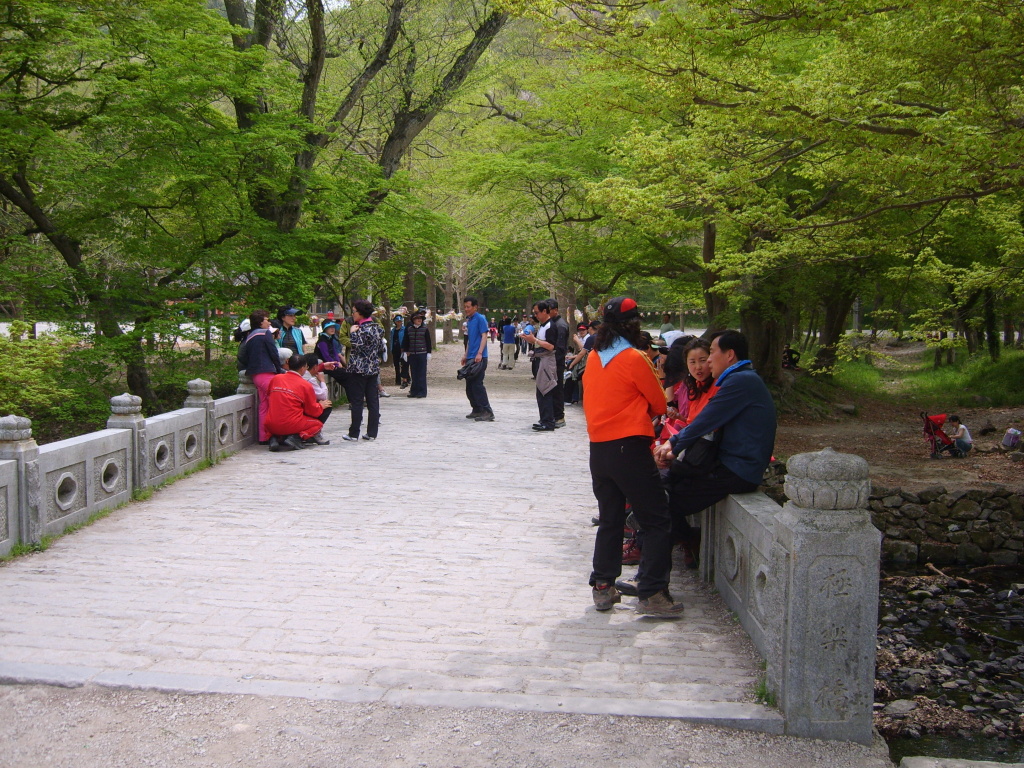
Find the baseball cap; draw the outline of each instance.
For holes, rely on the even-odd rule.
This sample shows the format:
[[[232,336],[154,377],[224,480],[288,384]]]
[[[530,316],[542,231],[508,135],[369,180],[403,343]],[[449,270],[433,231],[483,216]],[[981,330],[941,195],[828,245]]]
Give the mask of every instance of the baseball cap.
[[[635,300],[629,297],[617,297],[608,301],[604,306],[603,311],[604,319],[617,322],[622,322],[639,316],[638,306]]]

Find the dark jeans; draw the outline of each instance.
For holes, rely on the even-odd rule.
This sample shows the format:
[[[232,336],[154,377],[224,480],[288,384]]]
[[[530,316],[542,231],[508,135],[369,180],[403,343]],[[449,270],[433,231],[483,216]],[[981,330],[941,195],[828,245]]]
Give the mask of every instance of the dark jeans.
[[[705,477],[672,479],[671,474],[667,481],[669,507],[673,523],[673,530],[681,535],[689,528],[685,517],[703,511],[732,493],[746,493],[756,490],[758,485],[743,479],[723,466],[719,466]]]
[[[410,371],[408,362],[401,358],[401,352],[393,358],[396,378],[396,386],[400,386],[404,382],[408,382],[410,378]]]
[[[484,386],[485,374],[488,360],[485,356],[482,360],[481,369],[479,375],[465,380],[467,397],[472,407],[473,411],[481,412],[491,410],[486,390]]]
[[[565,414],[564,375],[565,369],[565,352],[561,354],[556,353],[556,375],[557,373],[556,385],[554,389],[554,414],[556,421],[563,421]]]
[[[417,397],[426,397],[427,393],[427,353],[409,355],[409,366],[411,377],[410,395]]]
[[[540,423],[546,426],[553,428],[555,424],[554,405],[554,392],[554,388],[546,394],[542,394],[539,389],[535,391],[538,405]]]
[[[627,500],[632,506],[633,513],[645,533],[640,571],[643,575],[638,585],[638,596],[646,598],[668,588],[671,563],[671,522],[663,485],[651,452],[652,439],[638,436],[590,444],[590,465],[593,489],[599,508],[599,524],[596,536],[590,584],[612,583],[621,575],[622,559],[622,540]]]
[[[346,390],[351,407],[351,422],[348,434],[352,437],[359,437],[362,422],[364,401],[368,412],[367,435],[374,437],[378,436],[380,413],[379,406],[378,375],[362,375],[350,372],[347,378]]]

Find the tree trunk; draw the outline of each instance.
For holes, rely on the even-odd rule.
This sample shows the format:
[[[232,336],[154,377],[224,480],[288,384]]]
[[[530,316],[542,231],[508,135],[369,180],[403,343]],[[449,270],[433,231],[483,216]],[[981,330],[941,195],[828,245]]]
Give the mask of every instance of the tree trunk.
[[[1003,314],[1003,347],[1012,347],[1014,343],[1014,325],[1012,316],[1008,314]]]
[[[410,313],[415,309],[415,287],[416,273],[414,269],[410,267],[406,273],[404,281],[404,305]]]
[[[785,307],[776,305],[766,307],[762,302],[754,301],[741,312],[741,330],[747,338],[750,349],[750,358],[755,369],[765,381],[778,384],[782,382],[782,370],[781,363],[784,344]]]
[[[941,367],[944,350],[941,344],[936,347],[934,354],[933,369],[937,369]],[[948,335],[946,331],[941,331],[939,335],[939,341],[946,339]]]
[[[805,353],[808,349],[816,326],[818,314],[818,309],[816,306],[811,312],[808,322],[807,330],[802,341],[800,351]]]
[[[701,251],[702,261],[706,268],[701,272],[700,278],[708,320],[704,336],[707,337],[712,333],[719,330],[724,330],[726,326],[722,317],[728,306],[728,299],[721,294],[710,292],[718,282],[718,277],[711,267],[714,259],[717,233],[716,223],[712,221],[706,221],[703,226],[702,246]]]
[[[1000,342],[996,318],[994,291],[990,288],[985,288],[984,295],[983,312],[988,353],[992,362],[998,362],[1000,355]]]
[[[437,287],[436,280],[431,272],[426,275],[426,304],[430,320],[428,324],[431,336],[430,336],[432,343],[436,343],[436,331],[437,325],[436,321],[437,307]]]
[[[454,297],[453,294],[455,277],[452,262],[449,260],[447,267],[447,273],[443,288],[444,306],[444,313],[446,314],[452,311]],[[445,321],[443,329],[443,335],[442,342],[448,344],[454,341],[451,321]]]
[[[821,344],[812,367],[816,369],[830,369],[837,361],[837,347],[846,330],[846,322],[855,299],[852,295],[828,296],[825,302]]]

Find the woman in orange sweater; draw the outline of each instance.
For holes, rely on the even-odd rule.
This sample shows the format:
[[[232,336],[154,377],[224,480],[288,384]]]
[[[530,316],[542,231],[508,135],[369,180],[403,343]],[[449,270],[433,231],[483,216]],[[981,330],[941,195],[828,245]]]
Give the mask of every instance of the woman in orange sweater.
[[[583,376],[584,392],[583,406],[590,440],[590,464],[593,488],[600,509],[590,581],[597,610],[606,611],[622,600],[615,584],[622,568],[622,540],[627,498],[645,536],[640,571],[643,575],[637,589],[637,614],[675,618],[683,613],[683,604],[674,602],[667,587],[671,565],[671,521],[660,476],[650,450],[654,437],[652,419],[665,414],[667,405],[663,389],[647,356],[637,349],[641,334],[637,304],[632,298],[618,297],[604,304],[604,321],[597,331],[596,342]]]
[[[683,348],[688,372],[678,392],[680,399],[685,398],[688,405],[684,416],[680,407],[682,425],[689,425],[699,414],[717,390],[708,361],[710,350],[710,343],[702,338],[694,338]]]

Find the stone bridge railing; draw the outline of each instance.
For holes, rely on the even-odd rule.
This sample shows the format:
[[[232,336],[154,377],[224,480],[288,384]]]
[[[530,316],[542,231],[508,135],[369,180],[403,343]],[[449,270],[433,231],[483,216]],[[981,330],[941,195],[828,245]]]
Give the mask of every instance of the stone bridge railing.
[[[867,508],[870,491],[867,462],[859,457],[827,450],[797,455],[789,460],[785,491],[790,500],[782,507],[761,493],[734,495],[703,513],[701,577],[713,583],[751,638],[766,662],[767,686],[784,717],[786,733],[797,736],[871,743],[881,534],[873,525]]]
[[[45,536],[61,533],[100,511],[127,502],[134,491],[159,484],[195,468],[205,460],[233,453],[256,441],[256,395],[240,394],[213,400],[210,383],[199,379],[188,382],[189,394],[182,409],[147,418],[141,415],[141,399],[128,393],[112,398],[108,429],[40,446],[32,439],[31,420],[13,415],[0,418],[0,556],[7,555],[17,543],[38,543]]]

